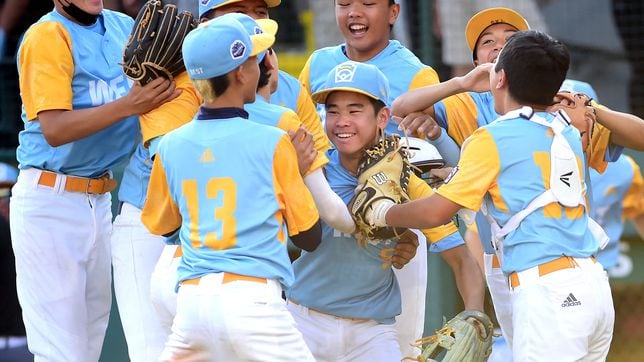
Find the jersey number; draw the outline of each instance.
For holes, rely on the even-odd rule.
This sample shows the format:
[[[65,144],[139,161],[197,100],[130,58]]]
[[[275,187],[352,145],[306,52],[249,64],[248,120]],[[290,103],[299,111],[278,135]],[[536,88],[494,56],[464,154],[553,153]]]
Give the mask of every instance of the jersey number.
[[[213,200],[222,197],[221,207],[215,208],[214,214],[214,218],[221,227],[217,229],[222,231],[220,236],[215,232],[208,232],[202,237],[199,232],[199,210],[200,212],[198,186],[196,180],[184,180],[182,184],[182,190],[183,194],[186,199],[190,220],[190,238],[193,248],[199,248],[203,246],[217,250],[222,250],[231,248],[235,246],[237,242],[236,237],[236,220],[233,214],[236,208],[237,202],[237,194],[236,185],[232,178],[213,178],[208,181],[206,185],[206,197]]]

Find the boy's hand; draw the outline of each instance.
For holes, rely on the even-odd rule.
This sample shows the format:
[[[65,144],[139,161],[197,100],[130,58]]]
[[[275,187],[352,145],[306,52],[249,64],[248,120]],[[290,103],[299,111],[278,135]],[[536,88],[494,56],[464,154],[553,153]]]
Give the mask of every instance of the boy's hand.
[[[410,262],[416,254],[419,244],[418,237],[415,233],[410,230],[406,230],[401,236],[398,241],[394,249],[394,252],[391,261],[394,268],[400,269]]]

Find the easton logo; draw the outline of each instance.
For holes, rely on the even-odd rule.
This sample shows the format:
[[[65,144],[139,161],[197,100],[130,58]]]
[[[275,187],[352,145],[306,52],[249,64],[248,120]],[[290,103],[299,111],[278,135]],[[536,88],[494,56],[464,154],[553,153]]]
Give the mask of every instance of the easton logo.
[[[565,307],[580,306],[581,304],[581,302],[577,300],[575,296],[571,293],[569,295],[564,301],[561,305],[561,307]]]
[[[387,176],[383,172],[379,172],[370,177],[379,185],[381,185],[385,184],[388,180]]]
[[[570,176],[572,175],[573,171],[570,171],[570,172],[563,174],[560,177],[560,181],[561,181],[569,187],[570,187]]]

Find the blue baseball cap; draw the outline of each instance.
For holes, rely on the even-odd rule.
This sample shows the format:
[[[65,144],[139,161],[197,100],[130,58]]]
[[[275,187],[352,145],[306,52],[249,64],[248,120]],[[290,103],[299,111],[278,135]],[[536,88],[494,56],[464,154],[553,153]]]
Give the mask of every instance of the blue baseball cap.
[[[382,72],[374,65],[352,61],[348,61],[338,65],[331,70],[328,75],[325,83],[323,89],[312,94],[312,99],[318,103],[325,103],[327,97],[331,92],[338,91],[346,91],[359,93],[388,104],[389,86],[388,80]]]
[[[598,102],[598,97],[596,92],[592,86],[588,83],[581,81],[569,79],[565,79],[560,88],[561,91],[581,92],[587,95],[591,98],[596,102]]]
[[[233,14],[227,14],[201,24],[187,35],[183,43],[182,52],[186,69],[191,79],[200,80],[208,79],[226,74],[240,66],[249,58],[269,49],[275,41],[275,37],[268,33],[261,33],[250,36],[248,32]],[[252,18],[242,15],[252,20]]]
[[[199,0],[199,16],[200,18],[207,12],[214,9],[227,5],[238,2],[245,1],[243,0]],[[275,7],[281,4],[281,0],[265,0],[266,5],[270,8],[271,7]]]
[[[251,38],[256,35],[264,33],[267,33],[275,37],[278,29],[278,24],[274,20],[268,19],[254,19],[248,16],[241,13],[231,13],[230,15],[240,22],[246,30]],[[262,62],[266,53],[267,52],[260,52],[257,56],[259,62]]]

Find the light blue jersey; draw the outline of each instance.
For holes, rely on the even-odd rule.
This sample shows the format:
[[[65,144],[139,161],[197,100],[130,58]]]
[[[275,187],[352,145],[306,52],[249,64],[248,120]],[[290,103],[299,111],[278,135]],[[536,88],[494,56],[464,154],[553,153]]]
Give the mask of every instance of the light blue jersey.
[[[295,152],[287,135],[281,130],[249,121],[247,113],[240,109],[210,110],[208,114],[200,113],[195,120],[169,133],[160,141],[151,176],[150,189],[156,196],[147,200],[142,219],[152,233],[167,234],[178,226],[183,255],[178,271],[179,281],[198,278],[210,273],[225,272],[278,280],[287,288],[293,282],[293,274],[286,246],[286,237],[311,228],[319,218],[314,203],[298,172]]]
[[[107,10],[103,11],[94,25],[82,26],[69,20],[54,10],[41,18],[31,29],[43,27],[60,28],[56,33],[62,34],[60,38],[40,39],[36,37],[48,32],[27,31],[22,44],[36,42],[46,44],[47,52],[57,59],[69,59],[69,64],[56,63],[61,67],[42,69],[38,77],[46,77],[48,82],[38,81],[39,89],[34,89],[36,83],[31,74],[21,74],[21,87],[31,89],[29,94],[23,94],[23,106],[22,119],[26,127],[19,135],[20,144],[17,150],[17,158],[22,169],[31,167],[66,174],[87,177],[97,177],[112,169],[129,155],[139,138],[138,117],[131,116],[97,133],[57,147],[50,146],[44,138],[37,116],[40,111],[55,110],[78,110],[96,107],[113,101],[128,94],[133,82],[124,75],[121,64],[123,48],[132,28],[133,20],[126,15]],[[27,65],[38,68],[41,64],[48,64],[19,51],[18,69]],[[102,52],[98,53],[94,50],[97,43],[102,45]]]
[[[401,304],[400,290],[389,260],[395,246],[395,240],[373,243],[369,242],[365,247],[360,246],[352,235],[344,234],[323,223],[322,242],[314,252],[302,252],[301,256],[293,263],[296,279],[292,287],[287,293],[289,298],[305,306],[331,315],[347,317],[372,319],[384,324],[393,324],[395,316],[401,313]],[[326,176],[333,191],[347,203],[354,197],[357,179],[341,166],[337,150],[330,150],[327,154],[330,162],[325,168]],[[437,253],[464,244],[457,231],[439,241],[431,244],[430,250]]]
[[[553,137],[548,135],[547,128],[527,119],[532,112],[528,107],[508,113],[500,119],[475,131],[466,144],[458,167],[449,181],[438,189],[437,193],[462,206],[474,210],[479,208],[483,196],[488,211],[500,226],[505,225],[511,217],[521,211],[535,198],[544,192],[550,176],[550,149]],[[524,270],[555,259],[563,255],[575,257],[589,257],[597,252],[598,243],[588,228],[588,218],[584,206],[563,209],[558,203],[552,203],[531,213],[522,221],[517,229],[507,235],[503,243],[504,258],[502,268],[505,273]],[[586,170],[586,162],[582,152],[579,131],[570,126],[564,129],[563,134],[580,162],[582,178]],[[534,113],[549,122],[554,119],[554,115],[544,112]]]
[[[284,71],[279,70],[278,75],[278,89],[270,96],[270,103],[285,107],[297,112],[298,108],[298,100],[303,89],[297,78],[294,77]]]
[[[432,68],[425,65],[409,50],[395,40],[390,40],[386,48],[371,59],[364,62],[378,67],[388,79],[390,88],[389,98],[385,104],[392,104],[393,100],[403,93],[419,87],[438,83],[438,76]],[[319,49],[312,54],[301,73],[300,80],[309,90],[312,94],[322,89],[329,73],[334,67],[349,60],[345,52],[345,44]],[[385,130],[388,133],[403,134],[398,129],[398,125],[390,121]],[[318,105],[318,111],[323,113],[323,105]]]

